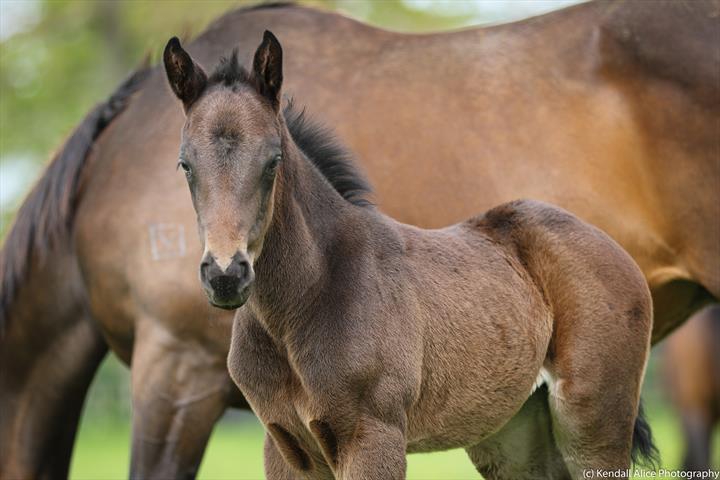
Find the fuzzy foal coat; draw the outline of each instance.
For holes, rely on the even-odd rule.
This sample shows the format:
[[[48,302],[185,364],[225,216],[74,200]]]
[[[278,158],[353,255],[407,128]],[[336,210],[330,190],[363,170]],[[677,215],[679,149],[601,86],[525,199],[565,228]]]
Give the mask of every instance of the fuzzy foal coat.
[[[266,474],[269,479],[302,478],[403,479],[406,453],[465,447],[478,470],[489,478],[582,477],[582,470],[629,468],[642,377],[649,349],[652,324],[651,297],[641,271],[628,254],[607,235],[560,208],[527,199],[504,204],[460,224],[440,230],[424,230],[396,222],[360,199],[349,202],[294,142],[279,106],[283,54],[277,38],[266,31],[249,73],[235,67],[236,59],[222,63],[219,72],[232,71],[236,80],[216,73],[208,78],[174,38],[166,46],[165,62],[169,83],[187,110],[180,162],[187,176],[205,248],[202,265],[228,259],[214,279],[233,288],[206,287],[210,299],[226,308],[245,304],[236,315],[228,364],[230,374],[268,431],[265,448]],[[548,385],[547,407],[531,398],[539,377]],[[519,431],[533,431],[542,433],[513,449]],[[229,151],[222,140],[229,135],[235,140]]]
[[[395,223],[374,210],[345,204],[333,190],[307,192],[297,185],[323,183],[302,181],[282,188],[263,252],[256,265],[257,282],[246,311],[237,314],[228,364],[232,376],[269,432],[266,454],[267,478],[402,478],[405,453],[466,447],[479,470],[495,479],[514,467],[512,458],[493,451],[494,442],[483,443],[515,415],[530,395],[541,368],[549,384],[551,410],[557,418],[561,449],[572,474],[590,465],[611,468],[627,465],[641,379],[649,346],[651,311],[649,292],[637,265],[609,237],[566,212],[539,202],[521,201],[503,205],[483,215],[447,229],[427,231]],[[566,476],[560,461],[535,459],[522,470],[525,475]],[[605,441],[612,446],[605,452],[593,451]],[[300,164],[306,175],[318,175]]]

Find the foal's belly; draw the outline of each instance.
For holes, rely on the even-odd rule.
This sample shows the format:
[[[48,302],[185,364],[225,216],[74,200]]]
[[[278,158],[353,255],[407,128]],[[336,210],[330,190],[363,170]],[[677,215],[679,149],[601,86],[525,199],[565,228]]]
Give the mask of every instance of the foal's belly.
[[[518,412],[533,390],[545,359],[552,332],[552,314],[532,286],[513,275],[497,276],[484,279],[483,285],[465,298],[454,303],[459,306],[452,316],[434,316],[434,321],[427,321],[421,389],[418,399],[408,412],[408,450],[414,452],[448,449],[474,445],[498,430]],[[513,285],[512,289],[503,288],[501,283]]]
[[[411,409],[408,415],[408,453],[427,452],[457,448],[464,448],[476,445],[500,429],[515,416],[534,390],[540,367],[533,364],[523,366],[523,375],[519,376],[511,387],[504,385],[496,389],[492,377],[487,378],[487,388],[456,388],[453,392],[439,393],[425,392],[423,403],[418,407]],[[446,399],[447,396],[454,396],[452,400]]]

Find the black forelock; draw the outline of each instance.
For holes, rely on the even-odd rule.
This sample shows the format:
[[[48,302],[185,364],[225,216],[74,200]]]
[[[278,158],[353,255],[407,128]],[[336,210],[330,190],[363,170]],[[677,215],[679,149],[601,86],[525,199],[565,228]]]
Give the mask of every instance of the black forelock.
[[[218,85],[230,86],[241,83],[248,83],[250,80],[250,73],[238,62],[238,49],[234,49],[229,57],[222,57],[219,63],[213,71],[209,78],[209,85],[220,84]]]
[[[371,206],[372,202],[368,198],[372,191],[370,184],[357,165],[353,155],[341,144],[327,127],[309,118],[304,109],[296,109],[291,98],[286,103],[283,112],[287,127],[294,141],[307,158],[322,174],[339,194],[350,203],[361,206]],[[220,85],[228,87],[244,84],[252,84],[251,75],[239,62],[237,49],[234,49],[229,57],[223,57],[209,78],[209,85]]]

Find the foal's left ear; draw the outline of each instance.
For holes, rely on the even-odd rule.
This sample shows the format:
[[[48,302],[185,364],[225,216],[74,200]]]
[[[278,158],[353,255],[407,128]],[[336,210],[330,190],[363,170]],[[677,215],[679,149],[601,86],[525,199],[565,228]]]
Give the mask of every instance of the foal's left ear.
[[[184,109],[186,114],[190,107],[200,96],[207,84],[207,76],[201,67],[195,63],[188,53],[183,49],[177,37],[174,37],[170,39],[165,48],[163,56],[164,64],[168,80],[171,87],[176,96],[183,102]]]
[[[253,76],[259,93],[269,100],[275,111],[278,112],[280,103],[280,94],[283,77],[282,72],[282,49],[278,40],[271,32],[266,30],[264,33],[263,40],[255,54],[253,64]]]

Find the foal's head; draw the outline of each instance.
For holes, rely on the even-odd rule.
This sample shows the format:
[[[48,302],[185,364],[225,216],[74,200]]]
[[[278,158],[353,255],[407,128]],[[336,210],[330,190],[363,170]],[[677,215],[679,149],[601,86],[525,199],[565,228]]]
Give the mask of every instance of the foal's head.
[[[164,63],[171,89],[183,103],[186,115],[178,164],[186,175],[197,217],[204,252],[200,268],[201,282],[211,303],[217,307],[232,309],[244,305],[254,278],[253,263],[260,253],[264,236],[272,216],[276,174],[282,162],[282,142],[284,125],[280,108],[280,92],[282,80],[282,49],[273,33],[265,32],[263,40],[255,53],[252,71],[247,72],[239,66],[235,58],[224,60],[210,77],[195,63],[176,38],[169,40],[164,52]]]

